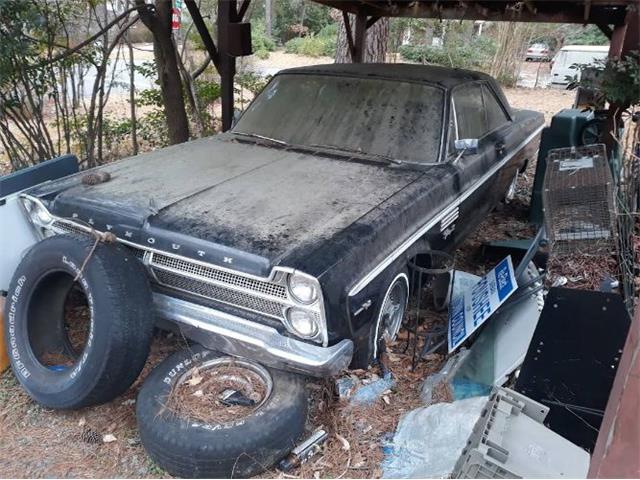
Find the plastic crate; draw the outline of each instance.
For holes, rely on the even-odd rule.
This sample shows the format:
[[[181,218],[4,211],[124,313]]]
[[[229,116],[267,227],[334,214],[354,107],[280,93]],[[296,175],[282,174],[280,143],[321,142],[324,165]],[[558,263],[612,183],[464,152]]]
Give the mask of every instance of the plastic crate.
[[[454,469],[452,478],[586,478],[589,466],[590,457],[588,453],[545,427],[543,423],[549,409],[545,406],[509,389],[497,387],[493,390],[485,407]]]

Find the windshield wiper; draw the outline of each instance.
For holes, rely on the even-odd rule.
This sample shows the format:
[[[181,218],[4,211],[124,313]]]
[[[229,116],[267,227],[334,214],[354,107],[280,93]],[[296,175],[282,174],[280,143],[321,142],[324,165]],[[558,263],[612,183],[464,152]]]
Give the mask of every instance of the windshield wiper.
[[[353,149],[346,147],[341,147],[333,145],[311,144],[310,147],[333,151],[342,152],[348,154],[356,154],[362,157],[373,157],[373,158],[385,161],[387,163],[395,164],[399,165],[403,163],[402,161],[386,155],[363,152],[359,150]]]
[[[286,147],[290,145],[285,141],[253,133],[249,133],[233,131],[231,132],[235,135],[256,139],[262,140],[279,145]]]

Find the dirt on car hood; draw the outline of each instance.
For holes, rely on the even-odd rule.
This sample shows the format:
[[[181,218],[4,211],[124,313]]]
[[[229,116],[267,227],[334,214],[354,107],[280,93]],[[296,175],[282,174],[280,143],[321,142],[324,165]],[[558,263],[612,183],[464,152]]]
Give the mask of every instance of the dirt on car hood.
[[[230,252],[244,252],[263,259],[260,271],[285,262],[288,256],[303,249],[310,251],[350,225],[421,176],[423,172],[393,167],[380,163],[358,161],[267,146],[239,140],[230,134],[223,134],[133,157],[99,168],[110,173],[110,181],[88,187],[80,181],[82,174],[47,185],[39,192],[50,199],[49,206],[55,214],[90,221],[99,229],[101,223],[126,226],[138,236],[143,231],[194,238],[211,249],[221,248],[228,257]]]

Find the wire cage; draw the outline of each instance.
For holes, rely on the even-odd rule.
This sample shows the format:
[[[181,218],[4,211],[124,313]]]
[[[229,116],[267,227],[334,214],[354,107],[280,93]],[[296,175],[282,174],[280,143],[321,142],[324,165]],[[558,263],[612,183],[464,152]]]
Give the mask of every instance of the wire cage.
[[[638,227],[637,220],[640,216],[640,110],[629,115],[622,115],[622,128],[617,130],[618,153],[621,157],[620,179],[617,191],[618,223],[619,233],[619,262],[621,282],[626,307],[632,317],[634,313],[635,301],[638,296],[638,288],[634,280],[639,273],[640,258],[635,246],[635,239],[638,234]]]
[[[561,148],[549,150],[547,161],[547,168],[544,180],[543,199],[546,226],[552,251],[557,255],[576,253],[603,255],[615,252],[617,235],[614,195],[614,185],[611,171],[607,158],[605,144],[596,144],[582,147]]]

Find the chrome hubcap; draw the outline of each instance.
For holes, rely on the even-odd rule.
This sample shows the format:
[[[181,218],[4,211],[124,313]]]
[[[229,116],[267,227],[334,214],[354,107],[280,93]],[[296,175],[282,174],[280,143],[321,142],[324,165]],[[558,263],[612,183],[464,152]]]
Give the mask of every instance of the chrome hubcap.
[[[405,277],[401,277],[396,279],[385,297],[381,310],[380,324],[381,332],[381,337],[388,341],[393,341],[397,335],[401,326],[408,299],[408,291],[407,282]]]

